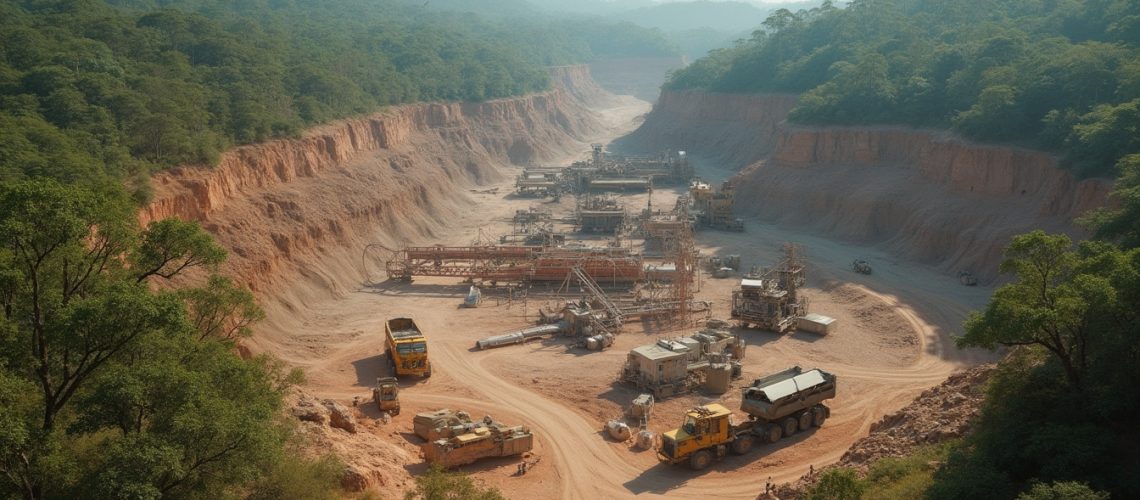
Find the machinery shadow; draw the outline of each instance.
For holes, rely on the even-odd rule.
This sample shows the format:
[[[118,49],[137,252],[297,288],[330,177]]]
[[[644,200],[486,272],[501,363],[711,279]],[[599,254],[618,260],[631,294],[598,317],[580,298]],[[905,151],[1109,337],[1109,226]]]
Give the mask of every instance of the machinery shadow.
[[[362,285],[361,291],[380,295],[426,297],[465,297],[470,289],[470,284],[416,284],[412,282],[388,280],[379,283]]]
[[[481,458],[473,463],[450,468],[448,470],[454,472],[459,472],[467,474],[481,472],[495,472],[500,471],[512,476],[518,475],[516,472],[519,463],[525,460],[525,454],[506,457],[489,457]],[[406,464],[403,466],[407,472],[414,476],[424,474],[430,468],[430,464],[424,460],[419,462]]]
[[[387,354],[381,353],[376,355],[356,360],[352,362],[357,378],[356,385],[363,387],[371,387],[375,384],[378,377],[392,376],[388,367]]]
[[[781,339],[783,335],[770,331],[753,328],[746,328],[735,326],[729,329],[733,334],[738,335],[746,341],[748,347],[758,347]]]
[[[612,383],[607,391],[599,393],[598,397],[616,404],[623,410],[631,404],[632,400],[643,392],[638,389],[620,382],[616,381]]]
[[[673,465],[660,462],[654,466],[644,471],[637,477],[623,484],[625,488],[634,494],[650,493],[655,494],[664,494],[682,486],[691,479],[697,478],[712,471],[721,472],[735,471],[749,463],[760,459],[765,455],[799,443],[814,434],[818,429],[814,428],[807,431],[798,433],[791,437],[780,440],[778,443],[755,446],[751,451],[743,455],[736,455],[730,454],[722,460],[701,471],[693,471],[684,463]],[[757,481],[757,495],[762,489],[762,483]],[[756,477],[763,475],[761,471]]]
[[[389,366],[387,354],[381,353],[379,354],[356,360],[351,363],[356,373],[357,380],[355,385],[363,387],[370,388],[374,386],[378,377],[394,376]],[[401,388],[413,387],[428,379],[413,375],[409,376],[398,377],[398,383]]]

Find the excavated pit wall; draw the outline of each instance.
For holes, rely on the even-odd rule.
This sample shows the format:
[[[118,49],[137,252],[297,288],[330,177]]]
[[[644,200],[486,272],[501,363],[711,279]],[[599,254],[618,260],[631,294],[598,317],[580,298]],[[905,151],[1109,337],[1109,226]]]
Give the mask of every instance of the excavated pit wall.
[[[338,121],[312,129],[297,139],[279,140],[239,147],[225,153],[216,167],[185,166],[156,174],[151,181],[156,193],[152,202],[138,213],[141,225],[167,217],[198,221],[230,252],[224,271],[250,286],[261,299],[275,301],[289,309],[308,301],[357,289],[366,278],[361,256],[366,244],[380,243],[393,248],[405,241],[427,241],[439,235],[447,222],[463,215],[475,206],[468,188],[503,178],[506,165],[559,158],[585,148],[583,143],[603,130],[598,116],[587,108],[594,89],[586,66],[573,66],[550,69],[558,88],[541,94],[479,103],[434,103],[397,106],[366,117]]]
[[[995,280],[1002,250],[1012,236],[1037,228],[1083,236],[1073,219],[1105,202],[1112,183],[1104,179],[1078,180],[1057,166],[1056,157],[1039,151],[971,143],[944,132],[891,127],[799,127],[784,122],[796,99],[791,95],[731,95],[690,91],[676,92],[665,91],[641,128],[622,142],[624,148],[652,151],[680,141],[693,153],[739,170],[735,178],[738,183],[737,209],[743,214],[767,222],[800,227],[862,245],[880,245],[897,254],[939,267],[949,273],[968,269],[985,282]]]

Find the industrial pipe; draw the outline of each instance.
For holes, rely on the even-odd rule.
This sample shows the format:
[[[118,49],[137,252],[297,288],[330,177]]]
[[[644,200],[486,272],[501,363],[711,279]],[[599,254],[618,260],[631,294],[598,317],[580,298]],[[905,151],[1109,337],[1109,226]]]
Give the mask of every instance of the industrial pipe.
[[[541,325],[520,330],[506,334],[494,336],[482,339],[476,342],[476,347],[481,350],[526,342],[529,339],[557,333],[565,330],[567,326],[565,322],[560,322],[552,324]]]

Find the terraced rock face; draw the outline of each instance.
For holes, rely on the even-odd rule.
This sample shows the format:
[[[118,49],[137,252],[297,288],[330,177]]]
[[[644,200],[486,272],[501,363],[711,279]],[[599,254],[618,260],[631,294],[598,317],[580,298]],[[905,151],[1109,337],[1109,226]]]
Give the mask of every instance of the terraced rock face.
[[[140,224],[171,216],[201,222],[230,252],[226,272],[241,279],[261,295],[277,295],[278,289],[299,279],[312,281],[319,293],[357,286],[361,280],[359,253],[368,242],[395,243],[403,239],[431,236],[440,222],[468,210],[472,204],[468,188],[505,177],[502,166],[560,158],[584,149],[583,145],[606,129],[604,118],[589,109],[595,101],[615,98],[592,85],[587,68],[581,66],[551,69],[559,88],[537,95],[479,103],[436,103],[399,106],[365,117],[340,121],[309,130],[303,137],[240,147],[225,153],[216,167],[187,166],[156,174],[152,180],[156,193],[153,201],[139,213]],[[332,253],[356,255],[348,266]]]
[[[687,91],[665,92],[641,128],[620,144],[627,149],[653,150],[674,143],[702,157],[739,170],[738,210],[757,219],[826,234],[854,243],[882,245],[893,253],[938,267],[951,274],[966,268],[988,283],[996,278],[1002,250],[1011,236],[1036,228],[1079,235],[1082,231],[1071,221],[1088,210],[1105,204],[1112,182],[1102,179],[1078,180],[1057,166],[1057,159],[1046,153],[1015,148],[973,144],[943,132],[887,127],[801,127],[788,125],[784,120],[796,101],[793,95],[732,95]]]

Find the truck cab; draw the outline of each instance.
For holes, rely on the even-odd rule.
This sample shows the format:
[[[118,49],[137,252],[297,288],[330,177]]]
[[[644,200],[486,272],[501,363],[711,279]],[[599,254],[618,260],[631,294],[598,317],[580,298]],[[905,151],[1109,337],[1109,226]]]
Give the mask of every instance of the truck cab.
[[[409,375],[419,375],[425,377],[431,377],[431,366],[428,356],[428,349],[426,339],[412,318],[392,318],[387,321],[385,325],[387,348],[390,364],[396,376]]]
[[[732,426],[730,421],[731,411],[719,404],[710,404],[689,410],[681,427],[663,433],[657,453],[659,460],[672,464],[688,461],[693,469],[699,470],[708,466],[714,458],[724,457],[728,445],[733,439],[731,431]]]

